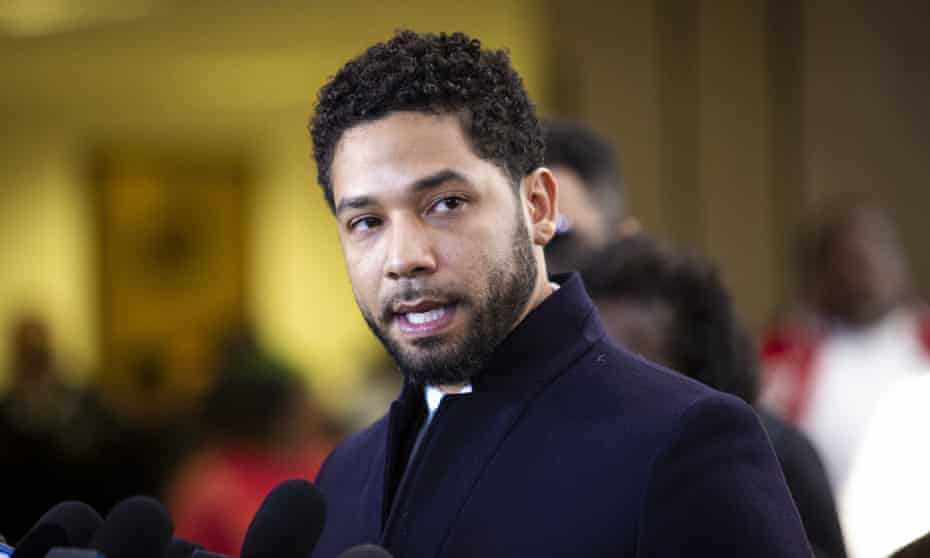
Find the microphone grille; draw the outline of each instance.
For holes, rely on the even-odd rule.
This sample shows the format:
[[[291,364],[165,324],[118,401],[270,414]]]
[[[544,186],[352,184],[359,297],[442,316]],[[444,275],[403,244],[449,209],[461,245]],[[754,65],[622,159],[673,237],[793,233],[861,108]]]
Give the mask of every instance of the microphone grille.
[[[305,558],[311,552],[320,536],[325,519],[325,502],[323,496],[314,485],[304,479],[290,479],[279,484],[268,493],[248,527],[240,553],[241,558]]]

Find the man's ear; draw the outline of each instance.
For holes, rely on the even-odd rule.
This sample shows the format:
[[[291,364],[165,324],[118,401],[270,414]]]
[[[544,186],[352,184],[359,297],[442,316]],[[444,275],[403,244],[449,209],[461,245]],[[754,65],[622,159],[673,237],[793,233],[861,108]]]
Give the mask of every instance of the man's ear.
[[[555,234],[558,216],[558,186],[555,178],[551,171],[541,166],[523,178],[523,202],[526,207],[531,236],[534,243],[539,246],[544,246],[549,243]]]

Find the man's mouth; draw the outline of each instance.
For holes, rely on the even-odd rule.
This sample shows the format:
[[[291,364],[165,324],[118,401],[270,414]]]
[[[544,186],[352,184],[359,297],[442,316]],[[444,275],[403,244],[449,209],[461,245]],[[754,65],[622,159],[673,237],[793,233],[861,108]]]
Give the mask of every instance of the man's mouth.
[[[393,312],[397,324],[402,333],[408,336],[415,337],[434,335],[439,333],[451,323],[455,315],[457,305],[453,303],[444,303],[436,301],[419,301],[410,304],[406,303],[395,305]]]
[[[436,321],[443,317],[447,311],[447,307],[441,307],[436,309],[424,312],[410,312],[402,315],[402,317],[412,324],[415,325],[421,325]]]

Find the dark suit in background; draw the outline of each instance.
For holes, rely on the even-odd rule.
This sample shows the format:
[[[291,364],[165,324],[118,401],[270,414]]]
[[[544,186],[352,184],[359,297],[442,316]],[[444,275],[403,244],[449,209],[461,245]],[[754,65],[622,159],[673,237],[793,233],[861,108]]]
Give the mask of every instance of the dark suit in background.
[[[845,558],[846,554],[842,531],[826,471],[820,458],[810,441],[796,428],[764,409],[760,409],[759,413],[761,421],[769,436],[804,525],[815,555],[819,558]]]

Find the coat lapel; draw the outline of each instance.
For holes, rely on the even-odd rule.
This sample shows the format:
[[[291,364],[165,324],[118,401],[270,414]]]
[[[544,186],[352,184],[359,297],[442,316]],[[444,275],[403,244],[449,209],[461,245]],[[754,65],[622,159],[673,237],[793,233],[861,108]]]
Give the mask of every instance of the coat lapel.
[[[387,520],[383,541],[398,557],[439,556],[443,544],[475,485],[525,408],[527,399],[515,399],[509,394],[501,392],[450,396],[445,398],[408,470],[397,494],[397,500]]]

